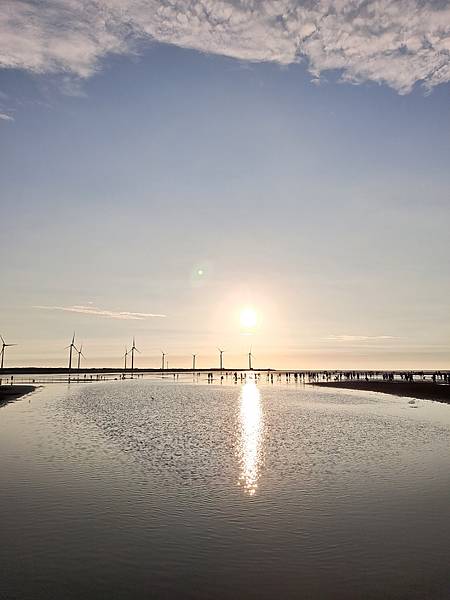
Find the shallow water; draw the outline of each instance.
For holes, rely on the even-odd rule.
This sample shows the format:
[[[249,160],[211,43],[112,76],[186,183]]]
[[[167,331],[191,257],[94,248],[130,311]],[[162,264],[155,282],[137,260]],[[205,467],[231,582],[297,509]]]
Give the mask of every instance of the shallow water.
[[[69,385],[51,385],[0,409],[0,563],[2,567],[0,597],[17,599],[90,598],[450,598],[449,554],[450,546],[450,407],[423,400],[408,405],[408,399],[376,394],[288,385],[212,385],[146,380]]]

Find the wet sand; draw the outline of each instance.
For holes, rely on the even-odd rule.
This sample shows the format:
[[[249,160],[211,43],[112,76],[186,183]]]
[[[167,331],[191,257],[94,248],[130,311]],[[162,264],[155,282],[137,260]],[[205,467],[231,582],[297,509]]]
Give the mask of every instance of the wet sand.
[[[337,388],[378,392],[412,398],[433,400],[450,404],[450,385],[430,382],[374,381],[353,381],[314,382],[309,384],[321,387]]]
[[[32,392],[36,389],[36,386],[28,385],[0,385],[0,405],[7,402],[14,400],[22,396]]]

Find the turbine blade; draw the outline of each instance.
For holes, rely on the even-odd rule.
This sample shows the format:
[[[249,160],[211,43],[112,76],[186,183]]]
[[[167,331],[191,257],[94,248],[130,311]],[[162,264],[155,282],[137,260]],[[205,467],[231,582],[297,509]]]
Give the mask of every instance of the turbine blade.
[[[2,341],[3,344],[5,344],[4,338],[0,335],[0,337]]]

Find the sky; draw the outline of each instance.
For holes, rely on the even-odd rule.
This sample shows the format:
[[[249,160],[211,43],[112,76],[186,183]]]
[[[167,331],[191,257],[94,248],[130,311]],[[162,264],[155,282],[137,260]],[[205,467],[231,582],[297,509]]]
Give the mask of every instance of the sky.
[[[218,347],[225,348],[225,367],[245,366],[250,345],[255,368],[450,368],[450,2],[390,0],[264,0],[260,1],[128,0],[4,0],[0,18],[0,331],[6,342],[19,344],[6,350],[5,366],[65,366],[72,333],[83,347],[86,367],[122,365],[125,348],[136,338],[136,367],[160,366],[162,349],[168,354],[169,367],[189,367],[196,352],[198,367],[218,366]],[[256,312],[257,324],[248,330],[240,322],[240,313],[248,306]]]

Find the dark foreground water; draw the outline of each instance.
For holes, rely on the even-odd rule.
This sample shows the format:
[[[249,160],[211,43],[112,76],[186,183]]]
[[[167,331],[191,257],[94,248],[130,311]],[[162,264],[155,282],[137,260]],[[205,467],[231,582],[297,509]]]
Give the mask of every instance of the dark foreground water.
[[[450,407],[426,401],[408,404],[408,400],[374,394],[287,386],[227,386],[145,381],[129,381],[69,386],[50,386],[0,409],[0,597],[9,599],[258,598],[350,599],[389,598],[450,599]]]

